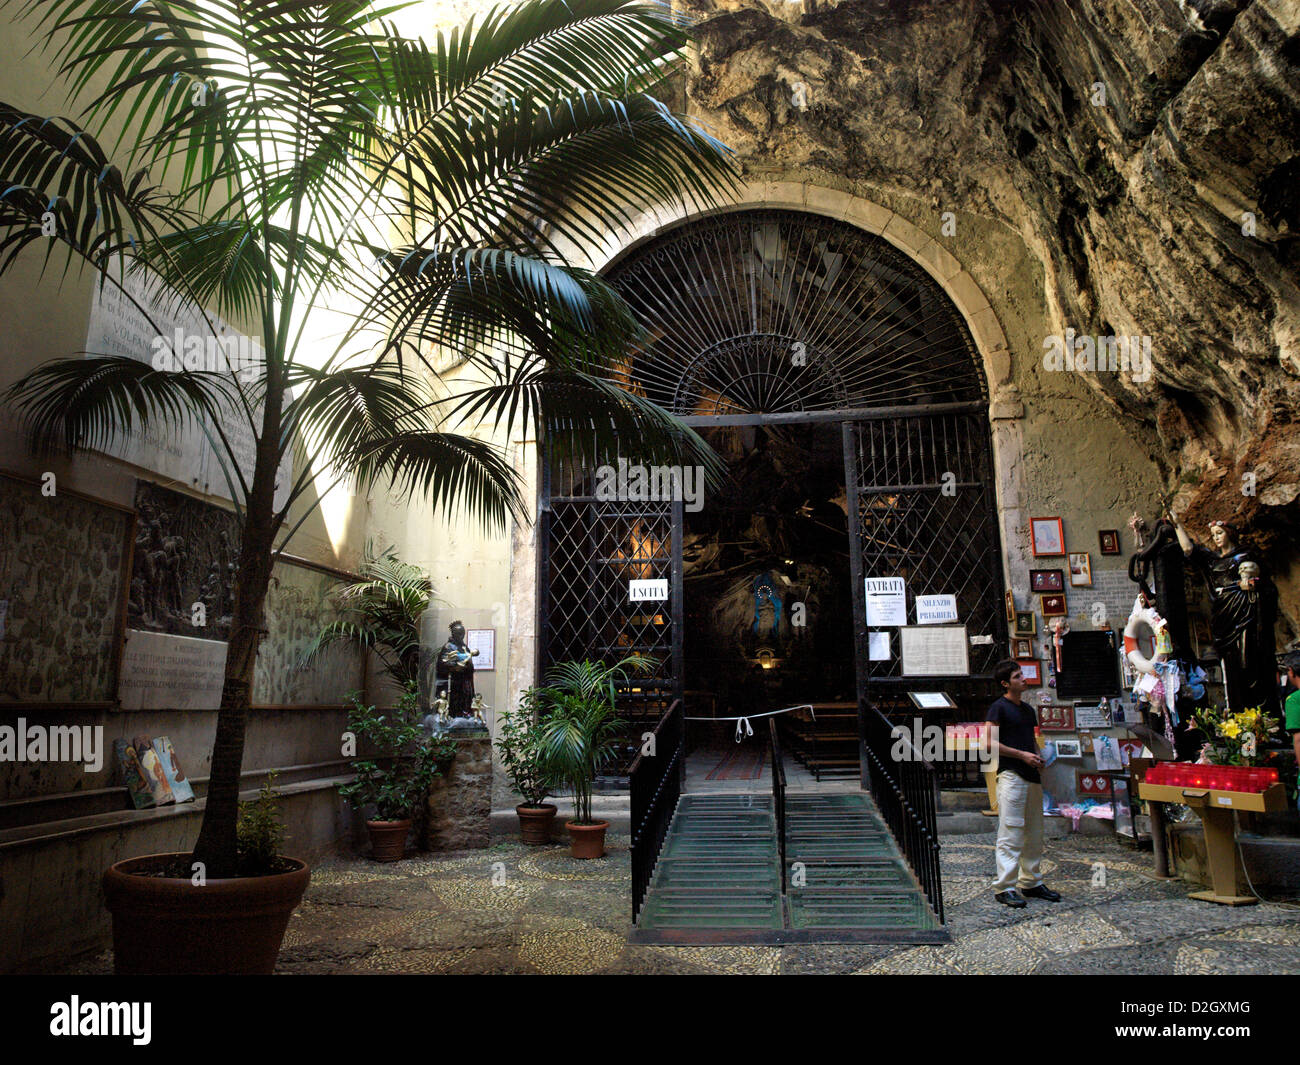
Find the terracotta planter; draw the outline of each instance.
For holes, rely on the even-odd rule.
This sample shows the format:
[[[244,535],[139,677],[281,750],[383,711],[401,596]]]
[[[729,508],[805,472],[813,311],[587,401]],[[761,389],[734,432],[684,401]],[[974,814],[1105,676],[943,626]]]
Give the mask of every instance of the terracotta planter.
[[[372,848],[371,859],[380,862],[398,861],[404,858],[407,839],[412,826],[412,819],[393,821],[367,821],[366,826],[369,832]]]
[[[593,859],[603,857],[605,853],[604,840],[610,822],[602,821],[589,825],[579,825],[571,821],[565,823],[571,838],[571,855],[576,859]]]
[[[272,974],[290,916],[307,888],[311,873],[304,862],[291,858],[294,870],[269,876],[208,880],[204,886],[195,886],[190,879],[134,875],[134,871],[160,867],[176,857],[188,859],[188,854],[158,854],[131,859],[114,864],[104,875],[103,888],[112,917],[115,967],[117,975]]]
[[[554,820],[556,816],[557,808],[554,804],[544,803],[537,806],[519,805],[515,808],[519,817],[522,842],[527,845],[541,845],[550,843]]]

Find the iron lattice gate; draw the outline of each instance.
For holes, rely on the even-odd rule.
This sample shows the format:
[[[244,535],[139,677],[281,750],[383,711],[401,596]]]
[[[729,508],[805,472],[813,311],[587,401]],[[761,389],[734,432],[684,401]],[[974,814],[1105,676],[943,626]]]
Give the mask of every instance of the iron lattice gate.
[[[850,513],[857,516],[851,530],[859,700],[874,703],[886,716],[911,718],[918,712],[906,694],[908,688],[942,689],[958,703],[956,711],[926,714],[928,721],[980,720],[996,692],[991,677],[994,664],[1006,654],[1007,636],[1000,548],[987,415],[982,406],[952,405],[946,410],[844,423],[844,442]],[[908,620],[915,620],[917,595],[954,594],[959,622],[981,642],[968,642],[969,674],[920,678],[903,676],[899,639],[891,635],[888,658],[873,660],[869,654],[864,577],[904,577]],[[944,762],[937,765],[945,782],[979,783],[973,764]]]
[[[611,664],[634,653],[655,659],[653,673],[640,676],[618,693],[619,716],[627,723],[623,751],[609,771],[616,777],[624,776],[638,749],[641,734],[652,729],[674,700],[681,697],[681,564],[682,502],[669,500],[633,501],[598,499],[595,493],[595,470],[567,461],[548,460],[542,468],[542,507],[539,525],[539,679],[557,662],[595,658]],[[670,597],[664,602],[630,602],[629,581],[666,579]]]

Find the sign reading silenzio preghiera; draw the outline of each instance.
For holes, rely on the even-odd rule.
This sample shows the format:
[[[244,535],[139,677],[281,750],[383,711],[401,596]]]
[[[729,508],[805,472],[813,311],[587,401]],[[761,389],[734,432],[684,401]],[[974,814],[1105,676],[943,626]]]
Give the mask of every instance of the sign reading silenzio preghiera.
[[[629,602],[649,602],[666,601],[668,597],[668,579],[634,579],[629,581]]]
[[[917,625],[951,623],[958,621],[956,598],[954,594],[942,594],[924,595],[918,594],[915,598]]]
[[[865,581],[866,614],[868,627],[883,628],[907,625],[907,616],[904,578],[898,577],[885,577],[873,578],[867,577]]]

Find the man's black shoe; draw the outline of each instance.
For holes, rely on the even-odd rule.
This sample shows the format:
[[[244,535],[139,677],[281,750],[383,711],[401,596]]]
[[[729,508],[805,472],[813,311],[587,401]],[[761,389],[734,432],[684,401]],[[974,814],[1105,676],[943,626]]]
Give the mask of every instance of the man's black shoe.
[[[1042,899],[1051,902],[1056,902],[1061,899],[1061,895],[1044,885],[1040,885],[1030,889],[1023,890],[1022,893],[1025,898],[1033,898]]]
[[[1024,898],[1016,890],[1010,890],[996,893],[994,897],[998,902],[1013,908],[1025,908],[1027,904]]]

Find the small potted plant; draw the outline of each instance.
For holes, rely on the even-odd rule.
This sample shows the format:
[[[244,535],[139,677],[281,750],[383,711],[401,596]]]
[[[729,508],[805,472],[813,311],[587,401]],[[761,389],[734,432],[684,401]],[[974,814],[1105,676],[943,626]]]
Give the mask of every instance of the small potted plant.
[[[550,843],[557,808],[555,804],[544,802],[551,789],[552,781],[545,763],[542,745],[542,727],[538,720],[539,689],[531,688],[524,692],[517,710],[502,717],[496,748],[503,766],[511,776],[514,788],[524,801],[516,806],[522,842],[529,845]]]
[[[118,862],[104,876],[104,890],[113,919],[114,965],[118,975],[272,974],[290,917],[305,892],[310,874],[305,862],[279,854],[284,832],[279,816],[279,799],[272,772],[255,799],[239,803],[237,825],[237,876],[209,879],[203,866],[187,854],[160,854]]]
[[[564,784],[573,796],[575,817],[567,823],[573,857],[583,859],[603,857],[607,821],[594,820],[591,810],[594,777],[617,751],[620,726],[615,707],[615,681],[626,682],[628,669],[647,673],[654,664],[652,660],[635,654],[611,666],[591,661],[560,663],[548,674],[546,687],[535,691],[534,699],[546,709],[541,724],[541,745],[544,762],[552,778]]]
[[[353,705],[349,713],[349,729],[358,740],[364,740],[373,754],[355,762],[356,779],[339,787],[340,794],[357,810],[375,809],[375,818],[366,822],[372,846],[372,859],[383,862],[404,858],[406,841],[412,827],[412,815],[426,798],[429,786],[454,756],[455,744],[431,738],[418,722],[418,687],[410,682],[395,709],[384,715],[362,704],[356,692],[352,696]]]

